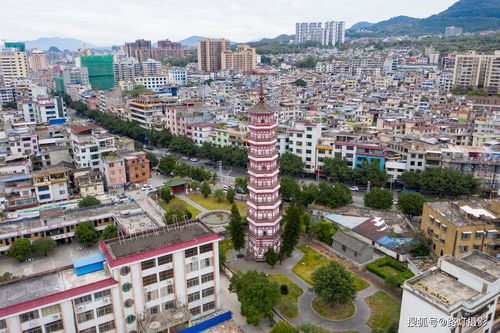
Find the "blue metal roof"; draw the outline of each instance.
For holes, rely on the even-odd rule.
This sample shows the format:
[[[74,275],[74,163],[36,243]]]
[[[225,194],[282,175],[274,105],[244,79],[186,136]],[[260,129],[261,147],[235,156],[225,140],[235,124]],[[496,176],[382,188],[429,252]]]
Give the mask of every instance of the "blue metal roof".
[[[33,178],[32,177],[28,175],[24,175],[18,175],[6,178],[1,179],[0,182],[7,182],[18,181],[25,180]]]
[[[105,258],[103,254],[99,252],[93,255],[88,256],[80,258],[73,259],[73,265],[76,269],[77,268],[105,261]]]
[[[387,235],[383,237],[376,242],[386,247],[391,248],[397,247],[401,246],[410,241],[411,241],[411,239],[399,238],[393,238],[389,235]]]

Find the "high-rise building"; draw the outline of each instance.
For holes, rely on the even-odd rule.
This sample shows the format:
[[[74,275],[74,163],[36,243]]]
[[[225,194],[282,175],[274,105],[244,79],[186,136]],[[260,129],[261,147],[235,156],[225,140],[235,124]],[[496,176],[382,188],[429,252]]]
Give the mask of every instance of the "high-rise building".
[[[25,52],[25,43],[21,42],[5,42],[5,48],[11,48],[16,49],[20,52]]]
[[[1,52],[0,53],[0,75],[3,76],[3,81],[5,86],[10,86],[13,80],[23,78],[28,78],[29,73],[27,56],[25,52],[20,51],[16,48],[8,48]]]
[[[447,38],[459,36],[462,34],[462,28],[458,27],[451,26],[445,28],[445,38]]]
[[[321,43],[321,45],[332,46],[336,45],[343,44],[345,40],[345,22],[341,21],[328,21],[324,23],[324,25],[320,22],[306,23],[296,23],[296,37],[295,42],[299,44],[304,43],[310,41]]]
[[[82,67],[78,68],[74,67],[75,68],[65,68],[62,72],[62,76],[64,84],[65,85],[76,84],[85,86],[89,86],[90,84],[89,79],[88,68],[86,67]]]
[[[131,58],[126,58],[113,62],[113,69],[116,82],[120,81],[133,82],[135,78],[141,76],[141,65],[137,59],[130,57]]]
[[[261,90],[260,102],[248,111],[249,119],[248,128],[250,132],[248,136],[249,152],[248,173],[250,177],[248,185],[249,196],[247,201],[248,209],[247,217],[249,226],[248,231],[248,253],[257,261],[265,261],[265,254],[270,247],[279,253],[281,231],[280,222],[281,218],[279,186],[280,188],[278,154],[276,149],[277,141],[277,136],[276,132],[277,122],[275,111],[266,104]]]
[[[125,44],[124,48],[129,57],[133,57],[139,60],[140,62],[145,61],[151,58],[152,58],[152,46],[151,41],[142,39],[139,39],[134,42],[126,43]]]
[[[160,75],[161,73],[162,66],[160,61],[158,61],[151,59],[147,59],[147,60],[142,62],[141,64],[142,76],[143,76],[147,77]]]
[[[161,61],[165,60],[169,58],[173,58],[178,59],[186,57],[187,53],[187,49],[179,43],[171,41],[167,39],[165,40],[159,40],[157,43],[157,48],[153,49],[153,58],[156,60]]]
[[[198,70],[202,72],[216,72],[222,68],[221,60],[222,56],[221,57],[222,52],[230,50],[230,41],[226,39],[220,38],[222,39],[206,39],[198,41]]]
[[[455,61],[455,65],[453,79],[453,86],[458,88],[467,89],[468,87],[483,88],[491,95],[496,95],[500,89],[500,51],[496,50],[493,54],[480,54],[474,51],[464,54],[457,54]]]
[[[245,72],[253,72],[256,68],[256,49],[247,45],[239,45],[236,51],[225,51],[221,53],[221,70],[230,69],[241,70]]]
[[[82,56],[78,58],[76,62],[78,67],[86,67],[88,71],[88,75],[90,84],[92,89],[99,90],[103,90],[112,89],[114,86],[113,59],[113,55],[94,55],[90,56]]]
[[[48,69],[48,65],[46,57],[43,51],[39,50],[33,50],[28,58],[29,66],[33,71],[40,71]]]

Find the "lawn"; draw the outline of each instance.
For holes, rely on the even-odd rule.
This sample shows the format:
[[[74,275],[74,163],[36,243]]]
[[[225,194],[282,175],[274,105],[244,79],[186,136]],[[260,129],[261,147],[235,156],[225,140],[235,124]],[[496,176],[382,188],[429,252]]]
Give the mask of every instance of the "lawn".
[[[233,249],[233,244],[231,239],[227,239],[219,242],[219,248],[222,249],[220,250],[225,252],[223,253],[227,253],[228,250]]]
[[[400,285],[406,280],[414,276],[414,275],[405,265],[390,257],[384,257],[377,260],[366,265],[366,269],[371,272],[384,279],[388,276],[395,275]]]
[[[284,284],[288,286],[288,295],[281,295],[278,304],[276,305],[276,309],[287,317],[292,318],[297,317],[299,313],[298,310],[298,301],[299,297],[303,294],[303,290],[292,281],[284,275],[280,274],[272,274],[268,276],[270,280],[279,284],[280,285]]]
[[[364,299],[368,305],[370,309],[371,313],[370,317],[367,323],[368,326],[375,329],[384,329],[395,320],[396,322],[399,318],[401,304],[388,295],[382,291],[377,291],[376,293]]]
[[[329,262],[330,260],[318,252],[308,247],[302,245],[297,247],[300,250],[305,253],[304,257],[300,260],[292,270],[296,274],[309,284],[313,285],[312,277],[312,273],[318,268],[323,265]],[[370,283],[362,279],[355,274],[351,273],[354,280],[354,284],[356,291],[360,291],[370,286]]]
[[[312,307],[317,314],[325,318],[332,320],[344,320],[349,318],[353,316],[356,310],[355,304],[351,301],[345,304],[333,305],[327,302],[320,296],[316,296],[312,302]]]
[[[297,327],[302,333],[302,331],[306,332],[325,333],[359,333],[359,332],[355,330],[339,331],[333,331],[325,329],[321,327],[317,326],[312,323],[307,323],[300,325]]]
[[[190,199],[203,207],[209,210],[226,210],[231,211],[231,205],[228,201],[224,199],[220,202],[216,201],[218,200],[212,196],[207,197],[209,198],[204,198],[202,194],[198,193],[189,195]],[[236,205],[240,212],[241,216],[246,216],[246,204],[242,202],[235,200]]]
[[[193,218],[195,218],[199,213],[200,215],[201,211],[194,207],[190,205],[181,199],[177,198],[173,198],[168,205],[165,201],[164,201],[160,199],[159,204],[165,211],[169,210],[169,205],[176,205],[176,204],[180,205],[184,205],[189,212],[191,212]]]

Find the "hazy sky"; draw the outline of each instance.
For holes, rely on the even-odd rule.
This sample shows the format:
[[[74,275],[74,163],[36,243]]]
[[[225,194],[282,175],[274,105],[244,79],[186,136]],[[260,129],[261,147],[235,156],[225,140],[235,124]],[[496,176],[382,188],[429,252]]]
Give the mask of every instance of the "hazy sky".
[[[294,34],[295,22],[324,21],[331,20],[346,21],[347,28],[359,21],[376,22],[400,15],[419,17],[426,17],[444,10],[458,0],[249,0],[83,0],[0,0],[0,39],[13,40],[30,40],[42,37],[71,37],[99,45],[111,45],[142,38],[153,40],[168,38],[172,40],[180,40],[193,35],[212,37],[224,37],[239,42],[254,40],[263,37],[274,37],[280,34]]]

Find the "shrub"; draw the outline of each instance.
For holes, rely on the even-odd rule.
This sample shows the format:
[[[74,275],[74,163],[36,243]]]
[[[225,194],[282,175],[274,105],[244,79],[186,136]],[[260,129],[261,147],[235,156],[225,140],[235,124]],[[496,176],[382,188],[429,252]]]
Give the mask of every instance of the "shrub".
[[[392,268],[397,271],[396,275],[395,275],[397,279],[397,283],[400,285],[406,280],[414,276],[412,272],[408,269],[403,264],[396,260],[390,257],[385,257],[380,259],[366,265],[366,269],[371,272],[385,280],[386,280],[386,277],[393,274],[392,272],[388,274],[384,269],[383,266],[388,266]]]
[[[286,284],[282,284],[281,286],[280,284],[280,291],[281,295],[288,295],[289,292],[288,287]]]

